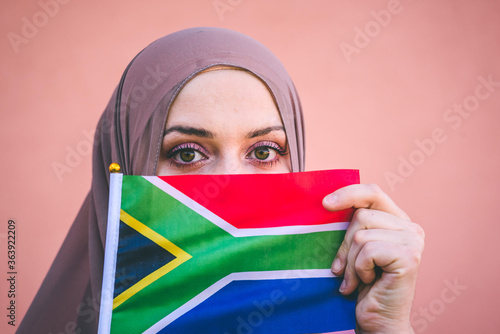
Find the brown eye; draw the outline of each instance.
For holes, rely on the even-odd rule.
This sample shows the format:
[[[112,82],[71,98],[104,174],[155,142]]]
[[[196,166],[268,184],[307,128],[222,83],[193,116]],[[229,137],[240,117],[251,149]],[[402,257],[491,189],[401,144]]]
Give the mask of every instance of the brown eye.
[[[256,148],[255,153],[254,153],[256,158],[260,160],[264,160],[268,158],[270,154],[270,151],[268,147],[265,147],[264,146]]]
[[[179,156],[182,161],[185,162],[192,162],[195,157],[195,151],[192,149],[185,149],[180,152],[179,151]]]

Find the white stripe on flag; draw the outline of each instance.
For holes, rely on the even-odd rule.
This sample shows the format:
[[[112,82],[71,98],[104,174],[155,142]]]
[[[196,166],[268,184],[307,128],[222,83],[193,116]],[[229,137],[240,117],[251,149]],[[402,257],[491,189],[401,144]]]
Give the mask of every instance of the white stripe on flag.
[[[143,334],[151,334],[156,333],[206,300],[227,285],[233,281],[254,280],[269,280],[307,278],[315,278],[336,277],[331,271],[330,269],[308,269],[306,270],[283,270],[273,271],[251,272],[241,272],[233,273],[221,279],[212,285],[171,313],[146,330]]]
[[[110,173],[110,187],[107,228],[105,248],[103,277],[98,332],[100,334],[110,333],[113,304],[114,287],[119,234],[120,213],[123,173]]]
[[[142,176],[148,181],[177,200],[230,234],[234,237],[243,237],[267,235],[283,235],[304,234],[316,232],[320,232],[341,230],[345,230],[349,227],[349,222],[339,222],[317,225],[299,225],[278,227],[256,228],[251,228],[239,229],[229,223],[178,190],[166,182],[155,176]]]

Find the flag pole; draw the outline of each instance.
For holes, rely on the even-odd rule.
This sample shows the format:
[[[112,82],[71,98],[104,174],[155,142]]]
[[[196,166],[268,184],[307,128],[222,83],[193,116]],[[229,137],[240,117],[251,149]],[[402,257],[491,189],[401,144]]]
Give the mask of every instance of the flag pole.
[[[115,273],[119,232],[120,213],[121,203],[121,195],[123,175],[120,167],[117,163],[113,163],[109,166],[110,176],[110,187],[108,211],[108,216],[104,260],[103,278],[101,294],[100,313],[99,317],[98,334],[106,334],[110,333],[112,312],[113,308],[113,300],[115,277]]]

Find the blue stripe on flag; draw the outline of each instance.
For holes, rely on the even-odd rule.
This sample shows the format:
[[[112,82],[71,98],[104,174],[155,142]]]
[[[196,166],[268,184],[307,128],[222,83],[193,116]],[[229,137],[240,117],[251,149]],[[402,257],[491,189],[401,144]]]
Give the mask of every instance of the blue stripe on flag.
[[[337,276],[332,278],[318,278],[233,281],[215,294],[164,328],[160,333],[208,333],[226,334],[289,333],[320,333],[346,330],[355,328],[355,296],[344,297],[338,291],[342,278]]]

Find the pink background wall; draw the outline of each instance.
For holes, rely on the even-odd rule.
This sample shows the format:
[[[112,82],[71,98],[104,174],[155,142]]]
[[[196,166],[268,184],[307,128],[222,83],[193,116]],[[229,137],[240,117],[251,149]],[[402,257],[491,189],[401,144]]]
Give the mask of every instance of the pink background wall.
[[[27,310],[89,188],[91,176],[88,133],[92,131],[124,69],[133,56],[153,39],[191,26],[216,26],[230,28],[248,34],[268,46],[287,67],[300,93],[305,113],[307,137],[307,169],[360,168],[363,182],[376,182],[427,231],[426,245],[413,312],[416,333],[496,333],[500,325],[498,314],[500,260],[496,258],[500,251],[499,235],[500,161],[500,85],[479,88],[482,78],[500,82],[500,1],[441,0],[297,1],[219,0],[232,8],[219,16],[212,0],[126,2],[120,1],[65,1],[58,8],[45,6],[51,15],[44,14],[43,3],[54,4],[56,0],[26,1],[3,0],[1,5],[0,140],[2,149],[0,206],[0,332],[12,333],[5,316],[7,304],[6,266],[7,258],[6,240],[8,219],[14,219],[17,225],[17,324]],[[67,165],[68,151],[74,151],[78,157],[69,162],[71,171],[58,176],[53,168],[54,162]],[[463,116],[448,109],[465,103]],[[391,17],[374,18],[382,10],[392,10]],[[24,43],[18,44],[8,41],[15,33]],[[399,175],[392,187],[387,174]],[[418,141],[426,143],[425,152],[417,146]],[[26,27],[35,22],[35,30]],[[364,39],[358,31],[367,31]]]

